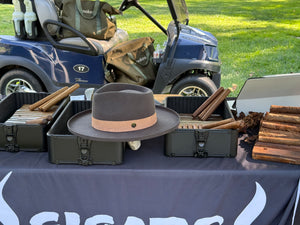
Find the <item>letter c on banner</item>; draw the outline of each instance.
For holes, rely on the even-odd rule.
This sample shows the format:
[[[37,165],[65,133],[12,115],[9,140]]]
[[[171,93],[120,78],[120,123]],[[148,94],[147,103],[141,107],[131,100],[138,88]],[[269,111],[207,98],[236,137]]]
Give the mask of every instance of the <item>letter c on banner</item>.
[[[195,223],[194,225],[210,225],[215,223],[219,223],[217,224],[222,225],[224,221],[224,219],[220,216],[213,216],[213,217],[198,219]]]
[[[185,219],[181,218],[174,217],[171,217],[167,218],[150,218],[150,225],[188,225],[187,221]]]
[[[42,225],[47,222],[57,222],[59,217],[59,214],[55,212],[41,212],[33,216],[30,220],[30,224],[33,225]],[[58,225],[57,223],[56,225]]]
[[[114,224],[114,221],[112,217],[108,215],[96,215],[94,216],[89,218],[85,221],[85,225],[96,225],[100,223],[104,223],[112,225]]]
[[[145,224],[142,219],[132,216],[128,216],[130,217],[127,217],[127,219],[124,225],[145,225]]]

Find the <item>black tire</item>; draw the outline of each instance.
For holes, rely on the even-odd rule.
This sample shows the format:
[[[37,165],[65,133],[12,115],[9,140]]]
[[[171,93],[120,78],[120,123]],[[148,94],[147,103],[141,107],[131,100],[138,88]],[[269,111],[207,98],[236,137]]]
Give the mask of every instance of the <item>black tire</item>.
[[[0,82],[0,90],[2,95],[8,95],[15,92],[42,92],[43,90],[42,86],[38,80],[36,79],[34,75],[24,70],[16,69],[7,72],[1,77]]]
[[[193,76],[189,76],[181,79],[175,83],[171,90],[171,94],[180,94],[184,96],[209,96],[217,90],[217,88],[213,81],[210,78],[206,77]]]

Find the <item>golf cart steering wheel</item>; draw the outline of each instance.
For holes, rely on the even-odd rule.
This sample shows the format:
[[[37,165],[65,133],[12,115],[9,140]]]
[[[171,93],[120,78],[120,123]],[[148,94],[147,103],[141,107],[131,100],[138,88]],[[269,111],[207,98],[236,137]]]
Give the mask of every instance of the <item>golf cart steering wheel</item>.
[[[119,9],[120,11],[124,11],[131,7],[132,6],[136,6],[138,4],[137,0],[123,0],[123,1],[120,6]]]

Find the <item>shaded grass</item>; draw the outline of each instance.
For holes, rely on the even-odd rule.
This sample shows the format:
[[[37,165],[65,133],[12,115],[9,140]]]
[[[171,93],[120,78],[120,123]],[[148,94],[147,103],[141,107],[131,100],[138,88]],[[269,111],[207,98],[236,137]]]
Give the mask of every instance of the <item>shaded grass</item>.
[[[222,63],[222,73],[221,86],[228,88],[237,85],[237,89],[230,95],[236,96],[246,80],[251,77],[258,77],[266,75],[286,73],[293,73],[300,72],[300,5],[297,0],[273,0],[269,1],[257,0],[240,1],[236,0],[213,0],[209,1],[199,0],[186,0],[190,15],[190,21],[189,25],[211,32],[218,40],[219,44],[219,57]],[[128,31],[130,39],[147,36],[152,36],[155,40],[155,44],[162,44],[166,40],[166,36],[150,21],[141,12],[134,8],[131,8],[124,12],[123,16],[117,16],[117,26]],[[171,20],[171,17],[165,0],[140,0],[141,5],[166,28]],[[12,5],[0,5],[0,17],[1,21],[0,30],[0,34],[5,34],[14,35],[11,21]],[[122,2],[118,0],[110,0],[109,3],[117,8]]]

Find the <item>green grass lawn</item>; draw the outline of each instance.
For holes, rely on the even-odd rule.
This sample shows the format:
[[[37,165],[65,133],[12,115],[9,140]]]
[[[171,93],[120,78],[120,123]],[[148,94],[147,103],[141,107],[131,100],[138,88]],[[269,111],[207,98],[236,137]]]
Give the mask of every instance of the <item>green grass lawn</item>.
[[[190,15],[190,25],[210,32],[218,39],[220,59],[222,63],[222,75],[221,86],[226,87],[238,86],[231,96],[236,96],[246,80],[251,77],[257,77],[275,74],[300,72],[300,6],[298,0],[272,0],[268,1],[258,0],[238,1],[240,0],[213,0],[209,1],[199,0],[186,0]],[[133,7],[124,12],[123,16],[117,16],[117,23],[118,27],[127,30],[131,39],[146,36],[152,36],[155,40],[155,44],[162,44],[166,40],[166,36],[139,11]],[[160,22],[166,28],[171,19],[165,0],[139,0],[140,4]],[[13,9],[12,5],[0,5],[0,34],[5,34],[14,35],[11,19]],[[117,8],[122,3],[119,0],[110,0],[109,3]]]

